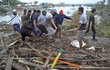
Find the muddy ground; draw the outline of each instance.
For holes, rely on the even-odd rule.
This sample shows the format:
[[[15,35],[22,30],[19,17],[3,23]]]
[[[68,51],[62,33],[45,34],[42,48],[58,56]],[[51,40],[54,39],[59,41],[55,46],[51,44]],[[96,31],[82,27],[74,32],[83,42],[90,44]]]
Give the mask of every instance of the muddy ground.
[[[0,28],[0,34],[2,41],[1,39],[0,52],[0,70],[5,70],[9,67],[10,63],[8,63],[9,59],[12,58],[13,58],[13,63],[12,61],[11,69],[8,70],[42,70],[41,66],[41,69],[37,67],[31,65],[20,63],[20,61],[18,60],[21,60],[33,63],[38,64],[42,66],[43,64],[42,64],[38,62],[37,62],[29,61],[34,58],[36,60],[41,61],[45,63],[46,59],[47,58],[42,58],[42,57],[39,53],[39,52],[43,54],[43,55],[48,57],[49,55],[50,54],[47,54],[53,52],[53,57],[57,56],[57,54],[55,53],[62,52],[62,54],[60,58],[62,60],[69,61],[67,62],[75,63],[82,66],[83,67],[89,67],[84,69],[83,68],[80,70],[110,70],[110,51],[110,38],[105,38],[97,37],[98,41],[93,41],[90,36],[86,36],[85,39],[86,44],[87,44],[84,48],[78,49],[74,48],[70,45],[71,41],[76,40],[76,37],[74,37],[72,31],[64,31],[63,34],[63,38],[54,37],[54,41],[49,42],[48,43],[47,38],[42,38],[44,39],[34,41],[30,41],[29,38],[26,38],[26,42],[23,46],[19,46],[21,45],[21,37],[19,33],[17,34],[15,34],[12,30],[10,24],[9,26],[5,25],[1,25]],[[60,70],[74,70],[74,68],[70,69],[68,69],[74,66],[72,66],[67,64],[59,63],[54,67]],[[89,47],[95,47],[95,51],[93,50],[88,50]],[[48,65],[52,63],[54,61],[52,60],[51,59]],[[18,41],[10,46],[9,45],[14,42],[16,42],[14,41]],[[3,54],[3,49],[7,49],[4,53]],[[34,52],[36,51],[32,51],[36,49],[40,51]],[[94,67],[100,67],[95,69]],[[51,65],[47,67],[50,68]],[[47,70],[48,69],[43,69],[43,70]],[[41,52],[43,51],[47,51],[45,52]],[[20,59],[21,57],[23,59]],[[105,68],[105,69],[103,68],[104,66]],[[48,52],[49,53],[45,53],[47,52]],[[8,49],[7,48],[8,45]],[[17,59],[18,57],[19,59]],[[28,65],[28,69],[27,67]],[[106,68],[107,67],[109,68]]]

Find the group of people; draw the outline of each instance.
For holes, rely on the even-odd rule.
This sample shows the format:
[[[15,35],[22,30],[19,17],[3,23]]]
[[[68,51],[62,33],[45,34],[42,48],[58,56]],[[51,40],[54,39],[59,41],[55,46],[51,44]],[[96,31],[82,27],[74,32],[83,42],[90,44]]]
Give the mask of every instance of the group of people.
[[[26,36],[30,37],[39,38],[43,36],[44,35],[48,36],[48,40],[51,41],[49,40],[53,40],[53,36],[56,36],[61,37],[62,35],[61,36],[62,30],[62,25],[64,18],[67,19],[71,20],[71,17],[69,17],[64,14],[63,15],[63,10],[60,10],[58,14],[56,9],[51,9],[50,12],[48,12],[45,10],[40,11],[42,10],[26,10],[26,8],[23,12],[23,15],[21,17],[21,22],[19,21],[20,22],[15,22],[13,23],[13,27],[15,32],[20,32],[20,33],[22,37],[22,41],[25,41]],[[13,14],[14,16],[12,19],[13,20],[15,20],[15,16],[17,18],[17,14],[14,10]],[[18,23],[21,23],[21,27],[20,29],[20,24]],[[14,14],[15,12],[16,14],[16,15]]]
[[[88,22],[88,26],[87,26],[87,22],[86,18],[83,14],[84,12],[84,8],[83,7],[79,7],[78,10],[78,14],[80,15],[77,29],[75,32],[77,32],[78,39],[80,48],[84,47],[83,46],[84,37],[89,31],[90,30],[91,30],[93,34],[93,38],[92,39],[93,41],[97,41],[96,36],[95,23],[95,17],[94,17],[96,14],[96,10],[94,7],[91,11],[91,15],[89,17]],[[87,27],[87,31],[86,28],[86,26]]]
[[[62,24],[64,19],[67,19],[72,20],[72,18],[67,16],[64,13],[63,15],[63,10],[60,10],[58,14],[56,9],[51,9],[50,12],[48,12],[45,10],[32,10],[34,11],[30,10],[27,10],[25,9],[22,16],[21,17],[21,29],[20,26],[20,20],[17,20],[17,13],[15,12],[13,12],[14,17],[11,19],[15,21],[11,23],[13,23],[13,27],[15,32],[20,32],[20,33],[22,37],[22,41],[25,41],[25,37],[27,36],[37,38],[43,37],[41,36],[44,35],[48,36],[48,39],[51,40],[52,40],[54,35],[59,37],[63,36],[61,35],[62,31]],[[79,18],[79,22],[77,23],[78,25],[76,32],[77,32],[78,39],[80,47],[83,47],[83,41],[84,37],[89,31],[91,29],[93,33],[93,40],[96,40],[96,32],[95,27],[94,23],[95,25],[95,20],[94,16],[96,13],[96,9],[92,9],[91,12],[92,13],[89,18],[88,27],[87,26],[87,20],[86,19],[84,15],[83,16],[84,10],[84,8],[83,7],[79,7],[78,9],[78,13],[80,17]],[[86,31],[86,26],[87,28],[87,29]]]

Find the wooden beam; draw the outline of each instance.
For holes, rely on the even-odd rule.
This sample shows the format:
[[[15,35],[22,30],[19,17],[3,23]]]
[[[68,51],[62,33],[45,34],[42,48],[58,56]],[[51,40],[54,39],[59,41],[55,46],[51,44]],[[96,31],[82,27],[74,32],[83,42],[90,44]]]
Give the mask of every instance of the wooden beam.
[[[5,70],[11,70],[12,66],[13,60],[14,57],[10,57],[12,58],[9,58],[6,64]]]
[[[110,67],[95,67],[89,66],[87,67],[80,67],[81,70],[95,70],[93,69],[98,70],[110,70]],[[69,67],[63,66],[57,66],[54,68],[59,69],[66,69],[64,70],[68,69],[66,70],[70,69],[75,70],[77,69],[75,67],[71,67],[67,66]]]

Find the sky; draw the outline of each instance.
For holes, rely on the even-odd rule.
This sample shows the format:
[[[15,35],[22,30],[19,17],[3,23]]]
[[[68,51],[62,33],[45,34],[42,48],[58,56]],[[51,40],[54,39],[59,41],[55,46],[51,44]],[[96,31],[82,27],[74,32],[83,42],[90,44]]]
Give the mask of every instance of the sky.
[[[101,0],[21,0],[19,1],[25,2],[29,2],[38,1],[39,4],[43,2],[47,2],[55,4],[58,3],[65,2],[67,4],[82,4],[93,3],[93,4],[99,1],[103,1]]]

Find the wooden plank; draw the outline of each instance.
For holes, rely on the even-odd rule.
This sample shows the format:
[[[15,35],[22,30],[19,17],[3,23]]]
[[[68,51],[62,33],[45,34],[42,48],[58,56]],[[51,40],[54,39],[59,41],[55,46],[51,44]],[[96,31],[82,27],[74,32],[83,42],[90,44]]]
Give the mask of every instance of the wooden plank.
[[[39,57],[44,57],[44,55],[43,54],[39,52],[40,51],[36,49],[36,50],[35,51]],[[28,47],[32,49],[35,49],[35,48],[30,45],[26,42],[25,42]]]
[[[42,68],[44,66],[33,63],[26,61],[20,60],[17,62],[23,63],[21,64],[28,65],[34,67],[38,67]]]
[[[12,66],[13,60],[14,57],[10,57],[12,58],[9,58],[6,64],[5,70],[11,70]]]
[[[97,59],[100,59],[100,57],[98,57],[98,56],[88,52],[84,50],[78,50],[81,52],[91,56]]]
[[[81,70],[110,70],[110,67],[95,67],[90,66],[86,67],[80,67]],[[57,66],[54,68],[58,69],[62,69],[69,70],[67,69],[76,70],[76,68],[75,67],[71,67],[67,66],[69,67],[61,66]]]
[[[8,45],[7,44],[5,48],[2,48],[4,49],[0,51],[0,55],[3,55],[5,52],[6,54],[6,52],[10,46],[11,46],[17,43],[19,41],[17,40],[13,42]]]
[[[51,52],[49,55],[50,56],[48,56],[46,61],[43,67],[47,67],[48,64],[51,58],[52,54]]]
[[[25,66],[19,63],[14,63],[12,67],[17,69],[18,70],[27,70]]]
[[[91,62],[98,61],[110,61],[110,59],[109,58],[99,59],[93,59],[81,60],[70,58],[59,58],[62,60],[74,61],[72,62],[77,61],[77,62],[84,61]]]

